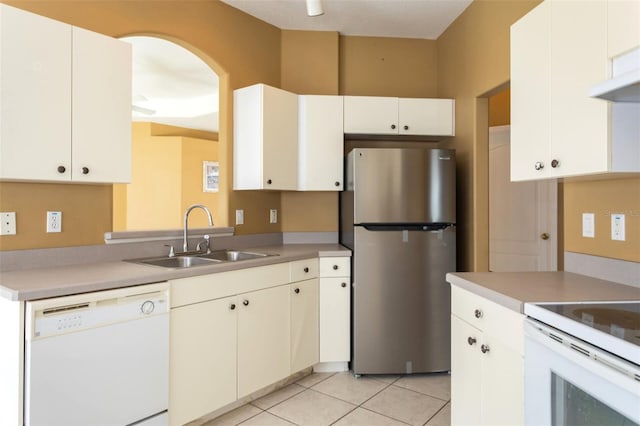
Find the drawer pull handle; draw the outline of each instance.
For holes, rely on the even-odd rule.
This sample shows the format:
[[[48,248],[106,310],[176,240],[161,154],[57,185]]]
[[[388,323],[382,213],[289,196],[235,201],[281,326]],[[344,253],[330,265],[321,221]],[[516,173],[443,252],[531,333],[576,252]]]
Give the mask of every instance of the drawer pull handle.
[[[294,292],[297,294],[301,293],[300,292],[300,289],[299,288],[295,288]]]
[[[338,268],[338,265],[333,265],[333,270],[338,270],[339,266]]]
[[[346,288],[347,284],[343,282],[342,284],[341,282],[341,287],[344,288]]]
[[[489,346],[485,344],[481,345],[481,352],[484,354],[488,353],[490,350]]]
[[[306,267],[303,269],[305,273],[308,273],[309,272],[309,268],[307,267]]]
[[[468,337],[467,341],[470,346],[474,345],[475,344],[477,340],[476,339],[472,337]]]
[[[482,318],[483,314],[481,310],[477,309],[474,312],[474,316],[479,319],[480,318]]]
[[[249,301],[248,300],[244,300],[243,303],[244,306],[248,306],[249,305]]]
[[[233,302],[230,306],[230,310],[235,310],[236,306]]]

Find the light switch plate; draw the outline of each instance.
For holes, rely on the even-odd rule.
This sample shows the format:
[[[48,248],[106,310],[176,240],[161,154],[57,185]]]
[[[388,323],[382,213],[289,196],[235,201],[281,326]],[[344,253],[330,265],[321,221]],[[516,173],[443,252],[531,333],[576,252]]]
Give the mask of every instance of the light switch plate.
[[[236,216],[235,224],[237,225],[241,225],[244,224],[244,211],[241,209],[237,209],[235,214]]]
[[[595,213],[582,213],[582,236],[588,238],[595,238]]]
[[[0,235],[16,235],[16,212],[0,212]]]
[[[625,241],[625,214],[611,214],[611,239],[619,241]]]

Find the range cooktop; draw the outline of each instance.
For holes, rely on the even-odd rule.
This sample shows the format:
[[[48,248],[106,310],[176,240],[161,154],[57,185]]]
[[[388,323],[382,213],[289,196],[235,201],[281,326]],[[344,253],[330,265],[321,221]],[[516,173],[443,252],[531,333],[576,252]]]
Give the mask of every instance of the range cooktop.
[[[572,335],[630,361],[640,365],[640,301],[610,301],[604,302],[537,303],[533,304],[525,304],[525,314],[537,320],[547,324],[559,330]]]

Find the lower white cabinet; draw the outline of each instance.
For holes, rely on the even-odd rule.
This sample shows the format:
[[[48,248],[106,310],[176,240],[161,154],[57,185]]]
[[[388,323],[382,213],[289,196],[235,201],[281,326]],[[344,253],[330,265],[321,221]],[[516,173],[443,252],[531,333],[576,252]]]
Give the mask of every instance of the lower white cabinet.
[[[318,278],[308,280],[290,284],[291,340],[291,351],[290,355],[291,363],[291,374],[315,365],[319,360],[319,282]]]
[[[169,405],[170,425],[182,425],[236,400],[237,394],[236,376],[237,348],[236,344],[237,298],[234,296],[176,308],[171,311],[170,358],[170,384]]]
[[[452,285],[451,346],[451,398],[452,402],[451,425],[511,425],[524,424],[524,372],[523,315],[460,288]]]
[[[350,314],[351,310],[350,301],[351,286],[350,271],[350,258],[328,258],[320,258],[319,316],[320,320],[320,350],[319,359],[320,363],[337,362],[350,362]]]
[[[237,326],[238,330],[238,362],[237,366],[238,388],[238,399],[280,380],[288,376],[290,371],[290,325],[289,286],[280,286],[239,295],[239,309]]]

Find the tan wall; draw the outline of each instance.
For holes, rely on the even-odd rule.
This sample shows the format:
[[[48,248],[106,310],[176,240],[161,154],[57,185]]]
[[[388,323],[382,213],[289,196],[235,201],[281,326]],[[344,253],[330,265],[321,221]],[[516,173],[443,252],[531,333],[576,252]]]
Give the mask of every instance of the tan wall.
[[[510,124],[510,89],[506,89],[489,98],[489,126],[501,126]]]
[[[564,225],[565,251],[583,253],[611,258],[640,262],[640,178],[630,178],[626,179],[613,179],[594,181],[564,182]],[[626,241],[611,241],[611,215],[619,213],[625,214]],[[588,238],[582,237],[582,213],[595,213],[595,238]]]
[[[243,208],[249,212],[249,224],[237,229],[238,233],[270,231],[273,227],[268,225],[268,207],[279,204],[279,193],[262,194],[258,196],[230,191],[232,180],[232,95],[232,89],[259,82],[278,86],[280,82],[280,30],[217,1],[186,1],[68,0],[64,1],[36,0],[0,0],[5,3],[84,28],[115,37],[130,35],[156,35],[178,43],[198,54],[220,76],[220,162],[228,166],[222,167],[220,201],[220,208],[224,215],[236,208]],[[111,228],[112,210],[98,207],[112,204],[112,188],[71,185],[53,187],[42,184],[18,184],[0,183],[0,211],[17,211],[17,221],[23,228],[39,228],[45,217],[33,216],[31,212],[38,210],[43,199],[37,199],[35,195],[12,199],[17,184],[22,193],[37,194],[55,190],[49,199],[53,199],[71,213],[64,217],[65,224],[77,217],[92,217],[96,224],[110,224],[104,227],[68,226],[54,239],[41,237],[37,234],[19,232],[16,236],[0,237],[0,250],[25,248],[96,244],[103,241],[103,233]],[[53,204],[49,203],[45,208],[52,209]],[[86,202],[91,197],[92,203]]]
[[[458,269],[462,271],[488,271],[488,97],[505,88],[509,80],[509,33],[510,25],[534,7],[540,1],[484,0],[475,0],[437,41],[438,96],[456,98],[456,135],[447,145],[457,150],[458,170]]]

